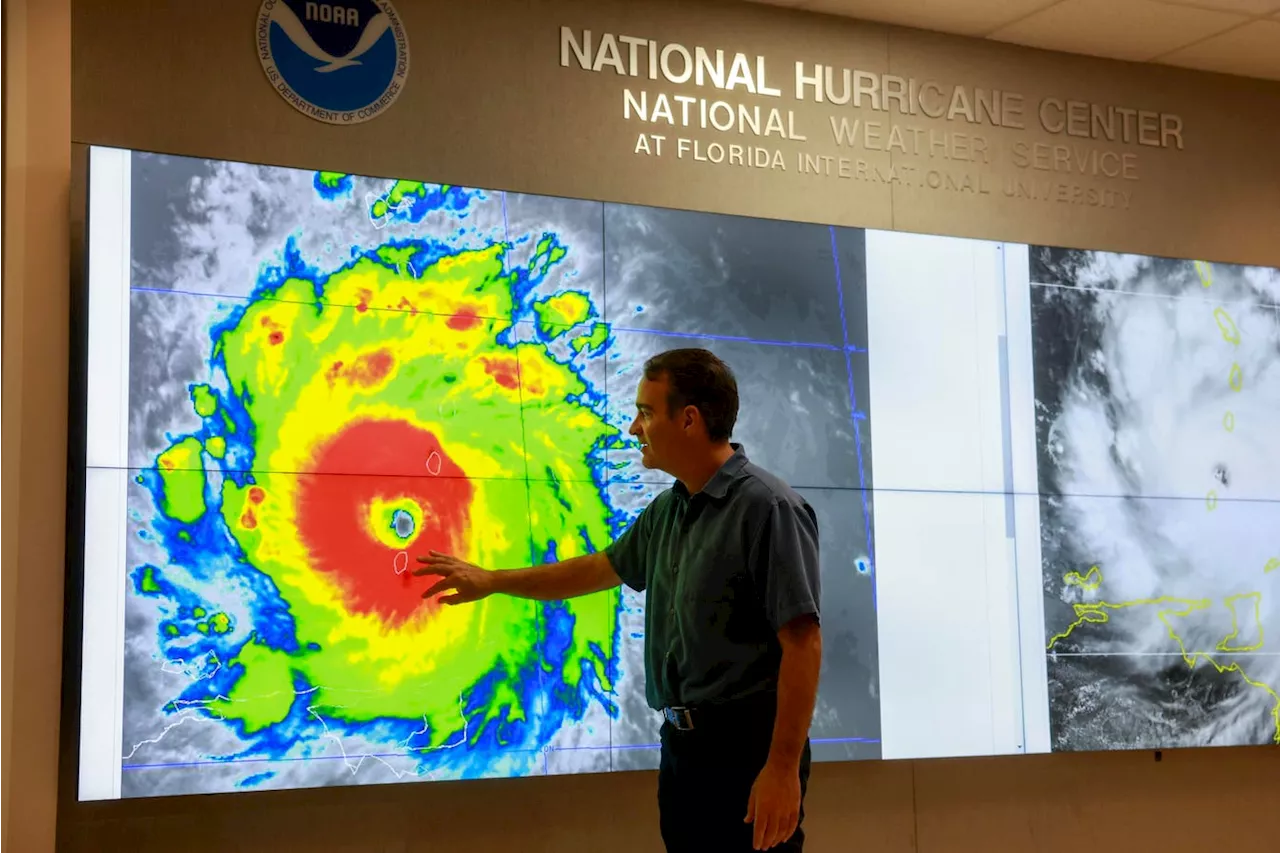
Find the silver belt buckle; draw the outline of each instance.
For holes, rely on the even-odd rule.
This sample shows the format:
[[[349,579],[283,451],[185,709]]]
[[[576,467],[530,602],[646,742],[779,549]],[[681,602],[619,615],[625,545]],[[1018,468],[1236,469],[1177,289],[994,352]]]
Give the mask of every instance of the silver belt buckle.
[[[664,709],[664,717],[676,728],[683,731],[692,730],[694,727],[690,710],[685,707],[669,707]]]

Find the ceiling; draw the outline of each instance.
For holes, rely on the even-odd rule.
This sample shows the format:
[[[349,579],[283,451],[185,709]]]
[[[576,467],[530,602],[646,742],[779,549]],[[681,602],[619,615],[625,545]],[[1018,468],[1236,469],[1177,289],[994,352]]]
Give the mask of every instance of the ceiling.
[[[1280,0],[754,0],[772,5],[791,7],[871,21],[977,37],[1072,53],[1162,64],[1280,81]]]

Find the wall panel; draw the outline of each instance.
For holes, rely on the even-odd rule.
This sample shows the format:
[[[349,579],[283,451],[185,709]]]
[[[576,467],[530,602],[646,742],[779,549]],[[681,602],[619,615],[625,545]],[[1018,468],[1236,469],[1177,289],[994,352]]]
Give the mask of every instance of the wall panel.
[[[70,3],[17,1],[5,4],[4,104],[3,437],[3,829],[5,850],[49,850],[53,844],[57,786],[67,417],[70,140]]]

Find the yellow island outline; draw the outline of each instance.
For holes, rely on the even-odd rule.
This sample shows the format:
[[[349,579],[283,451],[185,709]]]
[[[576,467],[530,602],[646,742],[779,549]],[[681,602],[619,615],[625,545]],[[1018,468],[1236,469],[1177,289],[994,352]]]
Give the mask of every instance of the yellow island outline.
[[[1265,691],[1273,700],[1271,715],[1275,729],[1273,742],[1280,744],[1280,693],[1269,685],[1251,678],[1236,661],[1228,664],[1219,663],[1209,652],[1187,650],[1185,642],[1169,621],[1169,617],[1185,618],[1197,611],[1209,608],[1214,603],[1208,598],[1193,599],[1167,596],[1119,602],[1078,603],[1073,605],[1076,618],[1065,630],[1050,639],[1046,650],[1051,651],[1058,642],[1070,636],[1075,629],[1087,623],[1103,624],[1109,621],[1111,611],[1143,606],[1160,606],[1156,616],[1165,627],[1169,637],[1177,644],[1183,661],[1193,670],[1201,659],[1211,665],[1220,674],[1235,672],[1250,686]],[[1230,653],[1259,651],[1265,642],[1261,617],[1262,592],[1249,592],[1227,596],[1222,602],[1231,611],[1232,629],[1216,646],[1216,651]],[[1258,631],[1257,643],[1246,646],[1232,645],[1239,635],[1239,616],[1236,604],[1243,599],[1252,599]],[[1063,576],[1064,583],[1092,592],[1100,588],[1104,574],[1095,564],[1083,576],[1074,570]],[[1264,575],[1275,568],[1273,558],[1264,569]]]

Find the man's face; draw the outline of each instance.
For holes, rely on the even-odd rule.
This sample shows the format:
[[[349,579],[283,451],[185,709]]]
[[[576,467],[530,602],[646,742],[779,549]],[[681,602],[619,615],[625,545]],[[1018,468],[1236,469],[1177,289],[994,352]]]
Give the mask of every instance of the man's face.
[[[668,470],[686,436],[684,417],[672,417],[668,404],[670,388],[667,378],[663,376],[655,380],[641,378],[636,397],[636,415],[628,431],[639,440],[642,450],[642,463],[649,469]]]

